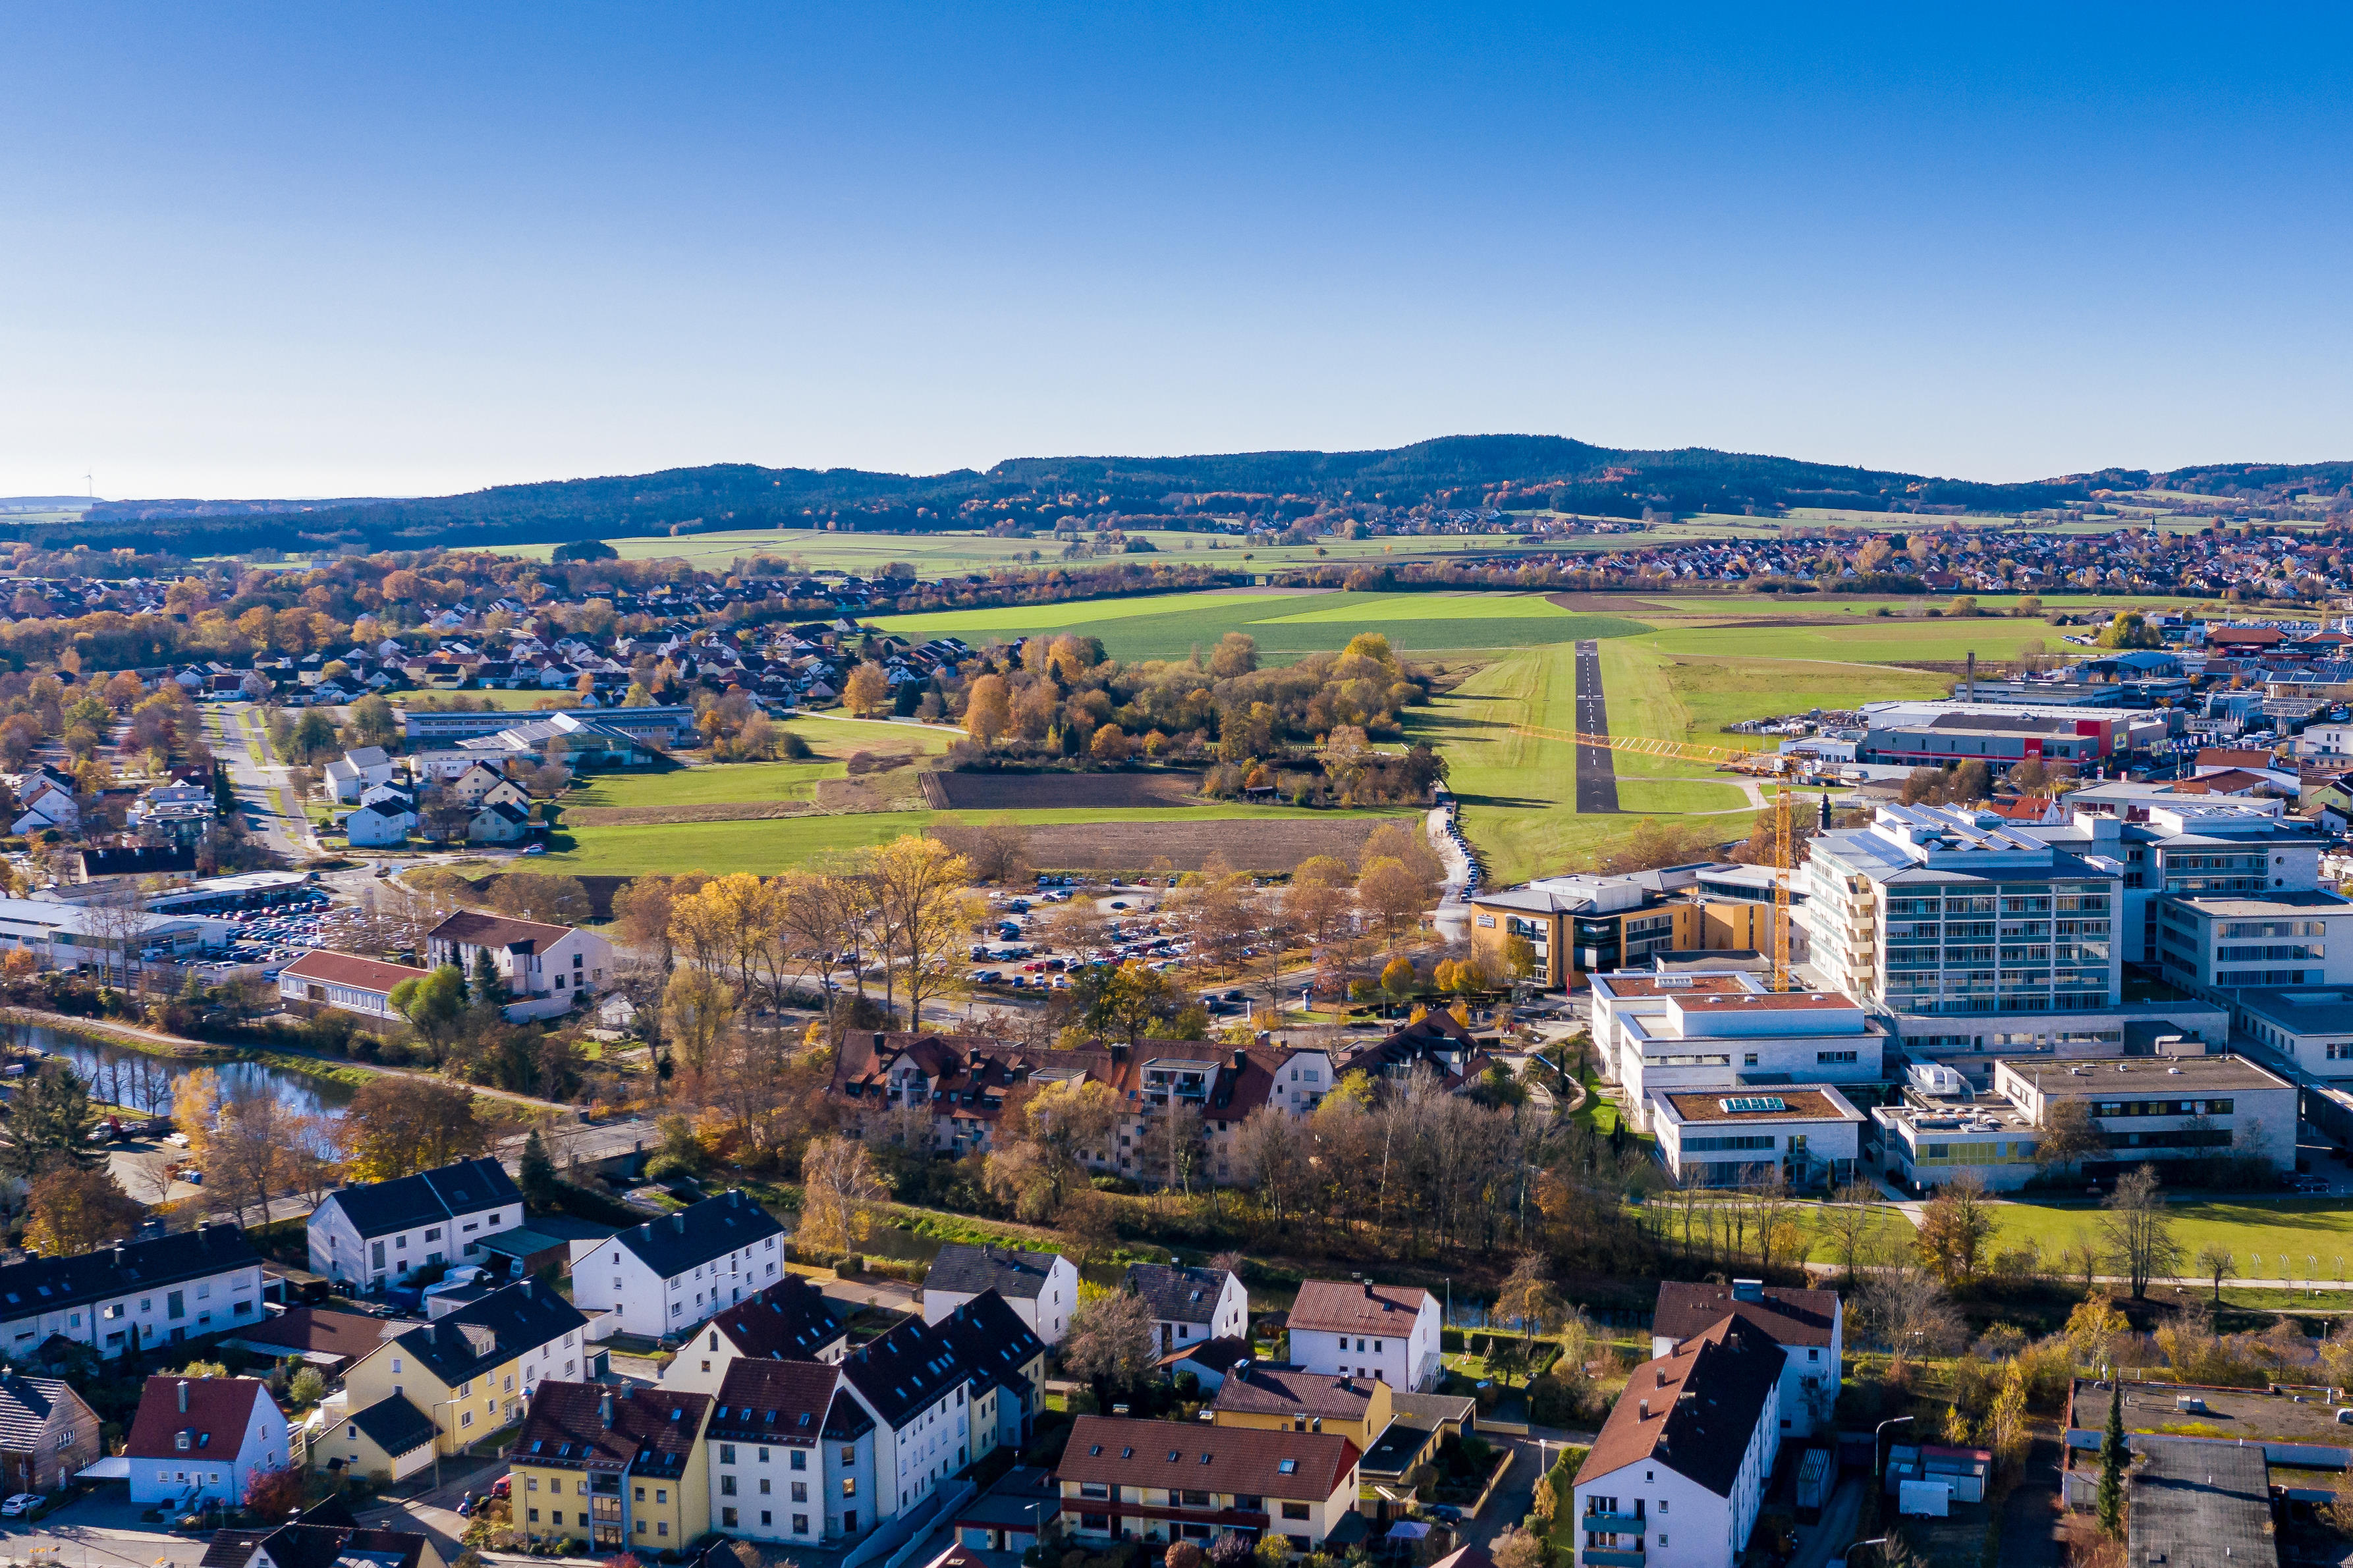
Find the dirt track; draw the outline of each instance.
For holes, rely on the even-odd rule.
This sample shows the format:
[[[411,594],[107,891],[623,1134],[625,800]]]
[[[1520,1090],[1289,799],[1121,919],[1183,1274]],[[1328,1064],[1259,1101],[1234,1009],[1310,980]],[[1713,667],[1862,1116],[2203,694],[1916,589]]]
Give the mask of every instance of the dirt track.
[[[1131,773],[1083,773],[1053,772],[1034,773],[936,772],[921,775],[925,802],[936,809],[983,810],[1044,809],[1126,809],[1193,806],[1204,804],[1198,792],[1203,775],[1197,772],[1181,770]]]

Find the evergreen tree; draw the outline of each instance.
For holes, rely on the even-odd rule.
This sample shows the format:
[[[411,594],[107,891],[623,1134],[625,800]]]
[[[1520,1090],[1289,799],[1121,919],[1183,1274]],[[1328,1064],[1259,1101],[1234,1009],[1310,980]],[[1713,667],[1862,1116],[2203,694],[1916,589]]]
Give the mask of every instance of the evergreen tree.
[[[79,1163],[90,1157],[89,1134],[99,1120],[83,1080],[71,1065],[54,1061],[31,1077],[11,1104],[0,1142],[0,1172],[28,1181],[48,1157],[61,1152]]]
[[[472,966],[470,989],[470,1000],[476,1004],[502,1005],[506,1000],[506,991],[488,947],[478,948]]]
[[[216,763],[213,771],[212,786],[215,805],[217,814],[223,816],[233,815],[237,809],[237,799],[227,767]]]
[[[2121,1379],[2112,1383],[2112,1401],[2100,1450],[2101,1471],[2096,1494],[2096,1510],[2101,1529],[2111,1537],[2121,1539],[2124,1530],[2124,1476],[2128,1461],[2121,1408]]]
[[[527,1203],[543,1207],[552,1205],[559,1195],[562,1184],[538,1130],[534,1127],[528,1135],[520,1159],[519,1185]]]

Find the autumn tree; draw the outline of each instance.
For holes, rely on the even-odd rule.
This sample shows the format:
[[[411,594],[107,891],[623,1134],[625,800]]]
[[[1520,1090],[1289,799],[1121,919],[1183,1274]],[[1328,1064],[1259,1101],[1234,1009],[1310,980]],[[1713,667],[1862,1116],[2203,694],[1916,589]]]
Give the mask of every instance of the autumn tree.
[[[1924,1207],[1915,1241],[1923,1262],[1948,1286],[1965,1284],[1978,1275],[1982,1250],[1996,1228],[1996,1218],[1981,1179],[1973,1173],[1965,1173],[1942,1187]]]
[[[24,1245],[45,1257],[66,1257],[88,1251],[110,1241],[132,1236],[145,1217],[145,1208],[123,1190],[105,1167],[83,1167],[67,1160],[55,1160],[33,1181],[27,1201]]]
[[[985,746],[992,742],[1008,729],[1012,720],[1008,688],[1003,677],[994,674],[985,674],[975,679],[969,688],[965,716],[965,726],[970,734]]]
[[[934,839],[907,834],[872,850],[864,859],[860,880],[871,902],[873,924],[886,963],[883,973],[886,1007],[902,984],[909,1000],[906,1016],[911,1026],[921,1027],[921,1003],[948,985],[967,943],[968,930],[981,917],[982,904],[969,890],[971,876],[967,862]]]
[[[471,1091],[464,1087],[417,1079],[377,1076],[360,1088],[346,1110],[351,1174],[363,1181],[381,1182],[479,1156],[487,1146],[487,1131],[477,1118]]]
[[[2047,1099],[2034,1153],[2035,1164],[2045,1171],[2063,1171],[2086,1158],[2105,1152],[2105,1142],[2084,1100],[2072,1097]]]
[[[1552,1280],[1549,1261],[1542,1253],[1533,1251],[1520,1255],[1499,1294],[1493,1312],[1501,1322],[1518,1321],[1524,1336],[1520,1358],[1524,1366],[1532,1364],[1535,1339],[1557,1327],[1567,1310]]]
[[[859,717],[870,718],[881,712],[890,704],[891,689],[887,674],[880,665],[866,660],[856,667],[847,679],[843,695],[844,705]]]
[[[852,1252],[871,1234],[875,1208],[888,1195],[863,1142],[838,1135],[812,1141],[802,1159],[803,1205],[794,1240],[798,1247],[822,1253]]]
[[[1151,1306],[1134,1292],[1122,1289],[1091,1294],[1082,1290],[1082,1299],[1072,1313],[1061,1349],[1064,1370],[1092,1384],[1098,1409],[1109,1410],[1113,1393],[1137,1385],[1153,1370],[1158,1354]]]

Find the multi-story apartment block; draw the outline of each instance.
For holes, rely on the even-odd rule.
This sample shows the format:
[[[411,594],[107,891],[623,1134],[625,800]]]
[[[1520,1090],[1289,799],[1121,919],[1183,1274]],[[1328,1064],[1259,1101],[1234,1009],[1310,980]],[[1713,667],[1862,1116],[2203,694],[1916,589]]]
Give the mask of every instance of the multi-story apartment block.
[[[1653,1098],[1669,1091],[1799,1083],[1873,1083],[1883,1079],[1887,1031],[1850,997],[1812,991],[1773,992],[1764,977],[1746,972],[1687,973],[1598,974],[1592,977],[1593,1036],[1606,1072],[1625,1088],[1624,1103],[1638,1128],[1650,1129]]]
[[[1080,1542],[1137,1539],[1148,1543],[1208,1542],[1229,1531],[1247,1531],[1246,1539],[1282,1536],[1296,1553],[1315,1551],[1337,1530],[1363,1531],[1356,1509],[1362,1453],[1349,1438],[1333,1434],[1170,1423],[1082,1415],[1075,1423],[1057,1470],[1064,1529]]]
[[[0,1350],[24,1359],[54,1336],[89,1346],[105,1357],[132,1355],[155,1346],[225,1333],[260,1322],[262,1259],[239,1228],[227,1223],[200,1222],[189,1232],[124,1242],[65,1258],[32,1258],[0,1268]]]
[[[541,1384],[510,1455],[512,1520],[531,1542],[579,1542],[596,1552],[669,1552],[681,1551],[710,1531],[712,1492],[703,1432],[713,1404],[712,1396],[640,1385],[554,1382]]]
[[[785,1274],[774,1284],[719,1313],[698,1330],[661,1374],[662,1386],[693,1392],[714,1393],[737,1359],[839,1362],[847,1352],[846,1330],[819,1289],[799,1275]]]
[[[906,1322],[850,1353],[839,1365],[845,1388],[875,1423],[872,1454],[872,1517],[884,1520],[921,1502],[942,1484],[1003,1443],[1027,1437],[1042,1400],[1045,1345],[993,1291],[964,1305],[939,1323]]]
[[[1728,1315],[1763,1332],[1784,1350],[1786,1359],[1781,1377],[1779,1427],[1784,1435],[1805,1437],[1830,1425],[1842,1376],[1843,1301],[1835,1290],[1767,1287],[1759,1279],[1734,1279],[1729,1285],[1662,1281],[1653,1317],[1651,1353],[1654,1358],[1669,1356],[1674,1349]]]
[[[710,1514],[718,1531],[741,1539],[805,1546],[858,1532],[860,1510],[871,1524],[873,1422],[856,1401],[843,1393],[839,1367],[812,1361],[743,1359],[728,1362],[706,1432],[711,1483]]]
[[[1641,1568],[1649,1561],[1686,1568],[1729,1568],[1743,1558],[1779,1447],[1784,1350],[1764,1331],[1729,1313],[1634,1371],[1575,1478],[1573,1508],[1579,1568]]]
[[[541,1382],[581,1382],[590,1375],[586,1317],[556,1291],[527,1279],[383,1342],[347,1371],[343,1393],[352,1421],[365,1428],[392,1417],[412,1429],[417,1417],[438,1432],[440,1452],[452,1455],[517,1421]],[[330,1455],[332,1445],[322,1445],[322,1460]]]
[[[772,1285],[781,1279],[783,1227],[770,1214],[737,1189],[617,1234],[573,1268],[574,1299],[584,1310],[615,1310],[627,1331],[655,1337],[679,1334]]]

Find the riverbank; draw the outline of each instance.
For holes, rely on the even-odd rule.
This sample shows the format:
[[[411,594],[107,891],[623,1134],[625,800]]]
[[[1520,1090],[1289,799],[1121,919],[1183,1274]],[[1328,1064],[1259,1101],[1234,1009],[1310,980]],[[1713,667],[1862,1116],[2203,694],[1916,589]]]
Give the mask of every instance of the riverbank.
[[[186,1039],[131,1025],[16,1006],[0,1007],[0,1021],[30,1026],[170,1059],[204,1063],[249,1062],[357,1089],[382,1074],[379,1069],[288,1051]]]

